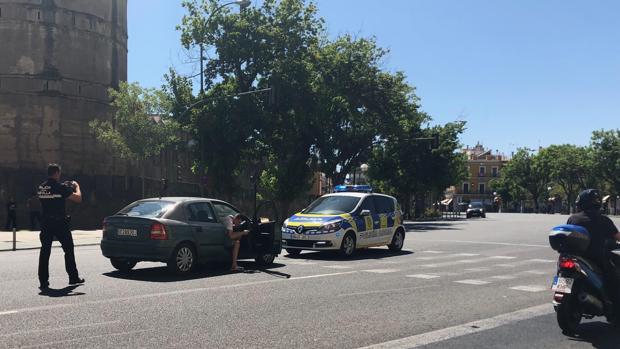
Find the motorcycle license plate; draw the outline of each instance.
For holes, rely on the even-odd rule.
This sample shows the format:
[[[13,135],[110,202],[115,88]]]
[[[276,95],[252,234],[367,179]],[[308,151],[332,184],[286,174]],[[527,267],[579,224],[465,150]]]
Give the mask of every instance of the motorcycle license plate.
[[[569,294],[571,293],[572,286],[574,282],[574,279],[570,278],[566,278],[557,276],[555,277],[554,278],[553,283],[551,289],[554,291],[562,293]]]

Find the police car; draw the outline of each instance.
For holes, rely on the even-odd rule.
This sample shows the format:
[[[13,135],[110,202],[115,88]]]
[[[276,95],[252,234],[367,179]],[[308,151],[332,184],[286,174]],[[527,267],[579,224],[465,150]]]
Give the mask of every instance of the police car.
[[[402,216],[397,200],[393,197],[372,192],[372,187],[365,185],[340,185],[335,188],[334,193],[325,195],[317,199],[306,208],[285,221],[282,228],[282,246],[291,255],[297,255],[303,250],[339,250],[342,255],[347,257],[353,255],[356,249],[387,245],[391,251],[398,251],[402,249],[405,237],[405,229],[403,225]]]

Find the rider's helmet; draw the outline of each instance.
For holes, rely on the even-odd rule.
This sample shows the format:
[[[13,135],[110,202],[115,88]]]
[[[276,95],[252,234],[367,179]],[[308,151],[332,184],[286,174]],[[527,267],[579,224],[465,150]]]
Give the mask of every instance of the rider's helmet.
[[[577,198],[575,203],[577,207],[577,209],[581,211],[596,210],[601,209],[602,205],[601,197],[599,191],[595,189],[586,189],[579,194]]]

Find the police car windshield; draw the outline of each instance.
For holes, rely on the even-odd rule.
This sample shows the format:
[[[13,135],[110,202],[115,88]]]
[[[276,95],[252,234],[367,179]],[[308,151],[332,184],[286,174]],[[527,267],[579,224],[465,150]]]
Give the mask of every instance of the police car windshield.
[[[158,201],[147,201],[137,202],[130,205],[120,211],[117,215],[122,215],[138,217],[151,218],[159,218],[163,216],[174,204],[174,202],[157,200]]]
[[[305,209],[301,212],[307,214],[340,214],[352,212],[355,208],[360,200],[360,197],[348,196],[325,196],[316,200]]]
[[[474,202],[469,205],[469,208],[483,208],[483,207],[482,203],[478,202]]]

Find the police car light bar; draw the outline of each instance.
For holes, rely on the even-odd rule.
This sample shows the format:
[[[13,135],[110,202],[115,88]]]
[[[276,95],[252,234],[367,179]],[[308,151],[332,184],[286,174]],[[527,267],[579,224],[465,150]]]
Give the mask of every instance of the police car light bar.
[[[334,192],[362,192],[371,193],[373,188],[369,185],[338,185],[334,188]]]

